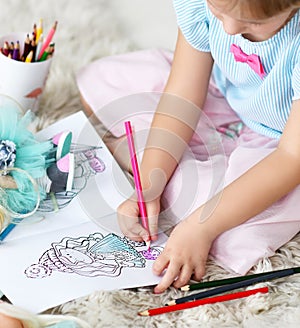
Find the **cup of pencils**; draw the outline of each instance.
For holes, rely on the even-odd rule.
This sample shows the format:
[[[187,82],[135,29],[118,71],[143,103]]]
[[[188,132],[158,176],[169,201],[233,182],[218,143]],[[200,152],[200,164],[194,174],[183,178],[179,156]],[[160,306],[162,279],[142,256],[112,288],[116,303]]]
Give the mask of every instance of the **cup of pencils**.
[[[34,112],[38,111],[40,98],[45,87],[51,64],[54,53],[55,45],[53,38],[57,25],[56,21],[44,37],[41,27],[38,29],[35,23],[32,32],[11,33],[0,37],[0,93],[10,97],[20,105],[25,111],[29,109]],[[39,25],[41,26],[41,20]]]

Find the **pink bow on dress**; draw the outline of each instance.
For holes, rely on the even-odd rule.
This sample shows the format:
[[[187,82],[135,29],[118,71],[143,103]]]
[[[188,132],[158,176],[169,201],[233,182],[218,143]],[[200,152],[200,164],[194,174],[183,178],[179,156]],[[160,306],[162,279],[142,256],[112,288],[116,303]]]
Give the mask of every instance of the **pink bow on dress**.
[[[230,47],[230,52],[232,52],[234,56],[234,58],[237,62],[241,62],[246,63],[262,78],[265,76],[265,72],[260,60],[259,56],[255,54],[248,55],[243,52],[240,47],[234,44],[233,43]]]

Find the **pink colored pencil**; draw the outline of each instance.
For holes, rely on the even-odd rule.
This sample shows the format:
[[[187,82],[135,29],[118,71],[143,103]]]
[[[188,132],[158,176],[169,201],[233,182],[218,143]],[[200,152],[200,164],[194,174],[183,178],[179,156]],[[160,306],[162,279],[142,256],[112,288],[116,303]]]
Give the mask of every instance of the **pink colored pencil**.
[[[132,168],[135,185],[138,199],[138,203],[140,214],[141,219],[143,227],[149,232],[148,217],[143,195],[138,164],[136,154],[133,136],[132,134],[132,130],[130,121],[126,121],[125,123],[125,127],[127,138],[129,150],[131,161]],[[150,240],[147,245],[150,246]],[[149,235],[150,237],[150,232]]]
[[[58,22],[56,20],[54,24],[48,33],[42,45],[38,56],[38,60],[39,60],[52,40],[53,37],[56,31],[57,26]]]

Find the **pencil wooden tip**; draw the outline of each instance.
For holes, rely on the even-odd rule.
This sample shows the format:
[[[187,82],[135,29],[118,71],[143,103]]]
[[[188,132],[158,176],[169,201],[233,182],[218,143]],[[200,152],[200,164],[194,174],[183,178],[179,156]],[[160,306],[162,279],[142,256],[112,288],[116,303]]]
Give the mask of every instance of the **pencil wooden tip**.
[[[137,314],[140,316],[149,316],[149,311],[147,310],[144,311],[140,312]]]
[[[189,291],[190,290],[190,286],[188,285],[186,285],[182,287],[179,289],[182,291]]]
[[[167,303],[166,302],[166,306],[176,305],[175,304],[177,303],[175,302],[177,301],[173,300],[171,301]]]
[[[146,242],[147,250],[149,251],[151,243],[151,241],[149,240],[147,241]]]

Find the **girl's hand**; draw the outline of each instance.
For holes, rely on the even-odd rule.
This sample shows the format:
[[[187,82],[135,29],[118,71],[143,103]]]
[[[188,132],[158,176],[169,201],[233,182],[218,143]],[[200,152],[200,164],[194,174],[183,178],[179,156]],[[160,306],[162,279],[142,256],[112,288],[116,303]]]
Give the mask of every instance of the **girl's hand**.
[[[175,227],[169,238],[165,248],[153,265],[153,270],[156,275],[161,275],[166,269],[166,271],[160,283],[155,287],[154,292],[156,293],[160,293],[164,291],[173,283],[174,287],[179,288],[187,284],[189,281],[192,275],[194,280],[201,280],[205,273],[205,267],[209,251],[214,238],[205,228],[205,223],[200,223],[196,217],[190,217],[182,221]]]
[[[150,201],[146,203],[146,207],[148,216],[148,220],[150,236],[146,229],[143,227],[139,218],[139,208],[136,199],[133,197],[120,204],[118,208],[118,220],[119,226],[123,234],[129,238],[135,241],[149,241],[151,236],[151,240],[157,240],[158,222],[158,215],[160,211],[160,202],[159,198]]]

